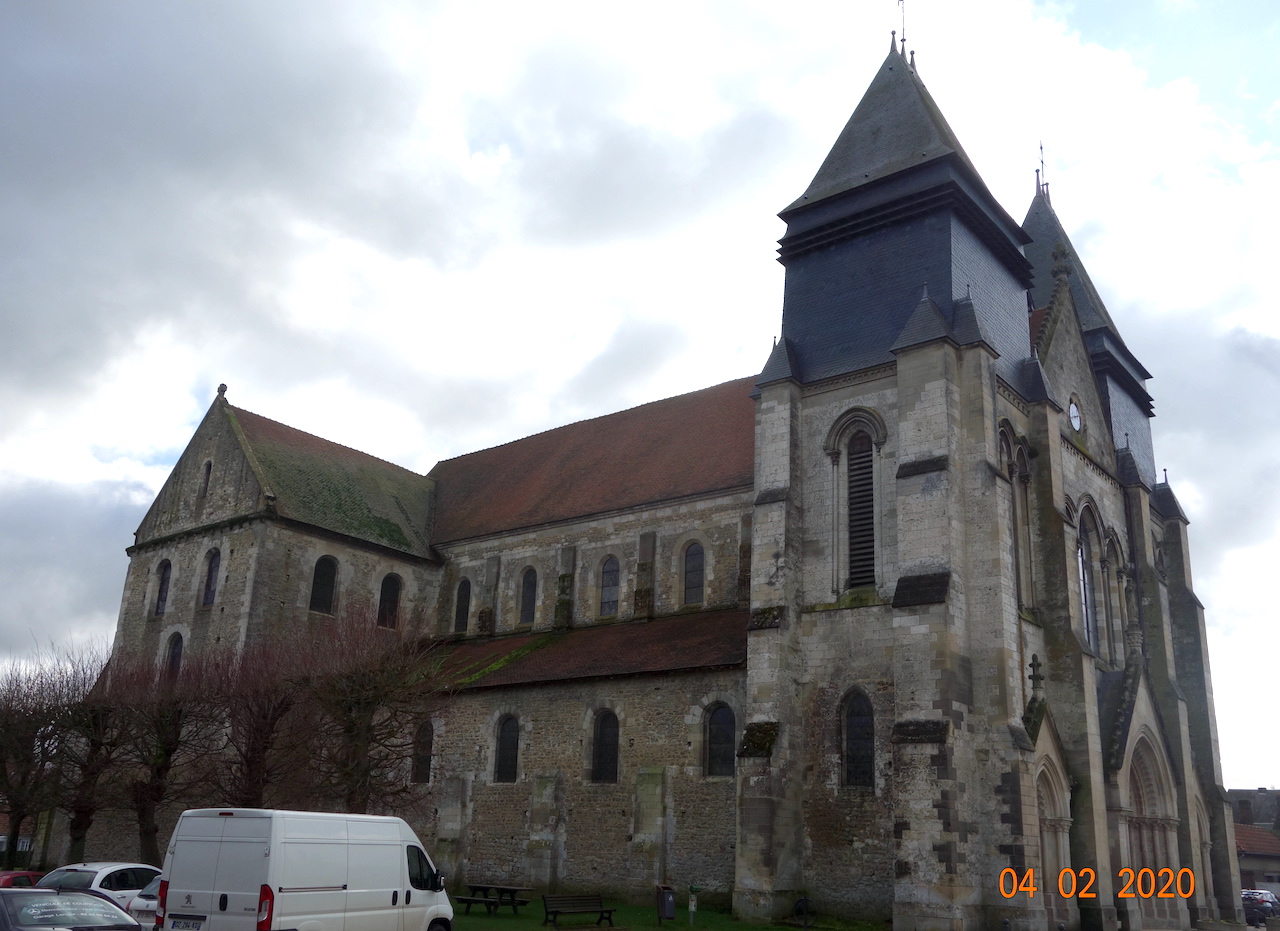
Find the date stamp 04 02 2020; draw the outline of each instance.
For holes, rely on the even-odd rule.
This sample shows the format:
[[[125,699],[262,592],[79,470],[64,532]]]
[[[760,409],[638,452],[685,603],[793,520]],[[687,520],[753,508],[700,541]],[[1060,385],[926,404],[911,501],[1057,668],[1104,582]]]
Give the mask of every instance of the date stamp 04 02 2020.
[[[1185,867],[1176,871],[1167,867],[1156,870],[1149,868],[1134,869],[1126,867],[1118,871],[1116,883],[1122,887],[1116,894],[1118,898],[1189,898],[1194,894],[1196,882],[1193,870]],[[1098,877],[1094,869],[1086,867],[1078,870],[1067,868],[1060,870],[1057,877],[1057,893],[1064,898],[1098,898],[1093,888]],[[1024,893],[1033,898],[1040,888],[1036,883],[1035,868],[1029,868],[1020,873],[1011,867],[1001,870],[999,883],[1001,895],[1008,899]]]

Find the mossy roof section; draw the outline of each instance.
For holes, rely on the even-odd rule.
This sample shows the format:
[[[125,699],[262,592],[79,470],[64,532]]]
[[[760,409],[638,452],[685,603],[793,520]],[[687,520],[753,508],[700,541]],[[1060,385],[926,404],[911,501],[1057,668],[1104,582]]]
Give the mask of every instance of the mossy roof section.
[[[462,688],[507,687],[583,679],[737,667],[746,663],[748,610],[730,609],[692,613],[646,621],[601,624],[564,631],[467,640],[449,648],[443,664],[447,675]]]
[[[437,481],[437,509],[432,539],[437,544],[691,496],[750,486],[754,479],[755,401],[750,397],[756,378],[749,377],[541,433],[507,444],[438,463],[429,476]]]
[[[280,516],[417,556],[429,556],[428,528],[432,504],[432,479],[391,463],[238,408],[227,406],[228,415],[240,430],[265,490],[275,495],[275,510]]]
[[[1234,827],[1237,851],[1244,854],[1269,857],[1280,858],[1280,837],[1265,828],[1237,823]]]

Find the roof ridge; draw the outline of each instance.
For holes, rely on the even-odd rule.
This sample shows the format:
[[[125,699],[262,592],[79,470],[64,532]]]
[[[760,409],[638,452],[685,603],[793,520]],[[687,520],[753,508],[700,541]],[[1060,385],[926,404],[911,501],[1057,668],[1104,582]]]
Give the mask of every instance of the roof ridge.
[[[753,387],[758,374],[729,380],[699,389],[645,402],[620,410],[572,421],[522,436],[500,443],[437,461],[436,466],[479,454],[496,450],[534,438],[586,423],[605,420],[645,408],[669,402],[678,399],[724,387],[737,382],[749,382]]]

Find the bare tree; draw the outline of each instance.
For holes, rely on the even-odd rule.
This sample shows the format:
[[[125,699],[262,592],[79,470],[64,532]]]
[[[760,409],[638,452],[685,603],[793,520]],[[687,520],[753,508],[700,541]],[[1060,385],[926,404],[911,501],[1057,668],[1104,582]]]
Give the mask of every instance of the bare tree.
[[[202,769],[219,750],[221,729],[209,697],[207,667],[201,657],[184,658],[180,671],[161,668],[149,662],[116,657],[107,688],[122,718],[121,758],[127,769],[127,789],[139,830],[139,860],[159,866],[163,860],[158,839],[160,810],[172,796],[189,800],[201,782]]]
[[[407,643],[394,632],[367,622],[337,622],[318,632],[307,651],[312,663],[308,697],[316,716],[313,755],[322,790],[346,812],[368,812],[375,807],[384,808],[407,791],[408,773],[413,745],[413,721],[445,692],[439,653],[428,643]]]
[[[11,663],[0,670],[0,804],[10,820],[4,856],[4,868],[14,868],[19,856],[18,843],[23,824],[52,807],[57,800],[58,786],[56,765],[59,742],[56,725],[59,709],[54,675],[43,659]]]
[[[224,725],[224,741],[213,777],[219,798],[236,807],[260,808],[288,799],[294,802],[305,796],[306,748],[310,733],[302,720],[310,670],[305,642],[300,646],[294,637],[281,637],[258,639],[239,650],[225,649],[206,657],[205,678],[214,708]]]
[[[60,734],[58,760],[61,790],[59,805],[68,815],[69,844],[67,857],[70,862],[84,861],[87,836],[97,814],[110,797],[111,776],[118,767],[124,732],[124,716],[109,687],[110,679],[105,647],[91,647],[82,651],[62,653],[56,664],[59,715],[54,723]]]

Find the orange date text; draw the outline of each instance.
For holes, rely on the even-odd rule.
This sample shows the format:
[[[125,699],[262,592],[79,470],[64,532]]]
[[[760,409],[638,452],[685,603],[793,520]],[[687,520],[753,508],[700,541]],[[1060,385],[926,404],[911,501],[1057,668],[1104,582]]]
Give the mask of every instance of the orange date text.
[[[1032,898],[1041,891],[1055,891],[1063,898],[1091,899],[1098,897],[1096,871],[1088,867],[1077,869],[1066,868],[1059,871],[1056,878],[1056,891],[1053,886],[1042,887],[1034,867],[1019,871],[1009,867],[1001,871],[999,882],[1001,896],[1010,899],[1022,893]],[[1185,867],[1176,871],[1167,867],[1158,869],[1125,867],[1118,871],[1116,898],[1191,898],[1195,891],[1195,878],[1193,870]]]

